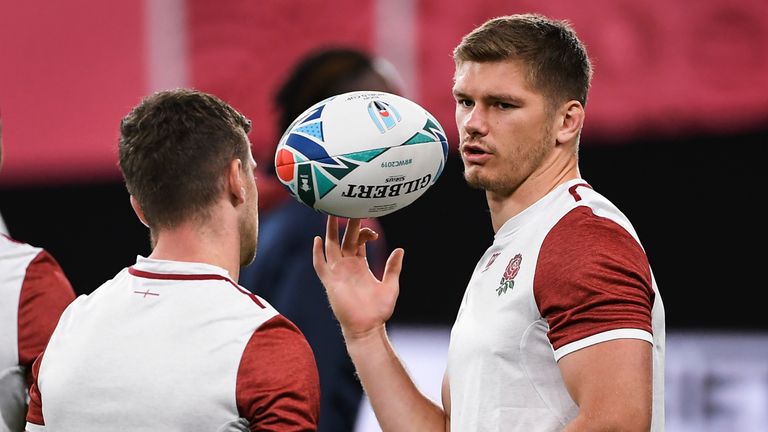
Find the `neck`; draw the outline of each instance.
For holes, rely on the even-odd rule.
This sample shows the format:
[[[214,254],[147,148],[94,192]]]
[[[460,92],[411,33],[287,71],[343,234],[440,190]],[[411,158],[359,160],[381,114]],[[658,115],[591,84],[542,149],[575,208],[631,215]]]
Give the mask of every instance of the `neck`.
[[[188,220],[174,227],[156,231],[155,245],[149,258],[175,261],[204,263],[218,266],[226,270],[234,281],[238,281],[240,268],[240,253],[239,234],[236,224],[228,223],[227,218],[222,218],[214,213],[207,221],[201,222],[194,220]]]
[[[505,222],[523,211],[563,183],[580,177],[576,154],[565,156],[561,155],[552,158],[543,164],[527,178],[510,194],[502,195],[492,191],[486,191],[486,196],[491,216],[493,231],[497,232]]]

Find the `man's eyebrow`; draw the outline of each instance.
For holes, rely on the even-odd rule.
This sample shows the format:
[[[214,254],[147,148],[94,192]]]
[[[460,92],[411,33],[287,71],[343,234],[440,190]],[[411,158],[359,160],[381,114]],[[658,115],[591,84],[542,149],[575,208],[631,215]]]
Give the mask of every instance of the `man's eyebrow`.
[[[469,95],[462,91],[454,89],[452,92],[454,97],[461,98],[486,101],[487,102],[495,102],[499,101],[509,103],[516,105],[520,105],[523,103],[523,99],[520,97],[505,93],[496,93],[482,94],[477,97],[470,97]]]
[[[507,93],[492,93],[490,94],[483,95],[483,98],[489,100],[510,102],[519,104],[523,102],[524,99],[518,95],[514,95]]]
[[[467,95],[463,92],[454,88],[453,90],[452,88],[452,95],[459,97],[465,98]]]

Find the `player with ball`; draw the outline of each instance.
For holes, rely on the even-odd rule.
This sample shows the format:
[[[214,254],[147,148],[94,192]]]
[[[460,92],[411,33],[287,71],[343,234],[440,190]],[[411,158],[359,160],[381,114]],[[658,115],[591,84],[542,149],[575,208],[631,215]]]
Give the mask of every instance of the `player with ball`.
[[[592,69],[586,50],[569,23],[533,14],[492,18],[465,36],[454,51],[455,68],[453,92],[465,179],[470,186],[485,190],[495,238],[476,266],[453,324],[440,406],[423,395],[409,377],[387,337],[385,324],[392,314],[397,298],[404,251],[396,248],[391,254],[381,281],[372,275],[365,258],[365,243],[378,237],[372,230],[359,227],[363,213],[342,205],[324,208],[329,215],[325,241],[316,237],[313,252],[315,269],[323,283],[367,396],[384,431],[580,431],[584,430],[663,431],[665,326],[664,308],[648,259],[631,223],[621,211],[580,177],[578,151]],[[346,179],[384,148],[378,141],[360,141],[360,155],[346,156],[304,143],[325,166],[317,168],[329,181],[317,183],[309,164],[294,196],[320,188],[349,191],[335,184],[342,173]],[[377,121],[385,131],[410,114],[397,111],[397,102],[370,97],[372,114],[347,118],[347,125]],[[405,174],[395,174],[373,184],[367,208],[383,213],[398,208],[398,202],[375,196],[380,185],[403,182]],[[440,129],[425,124],[418,139],[441,141]],[[338,216],[351,217],[343,238],[339,239]],[[409,160],[407,150],[386,161]],[[307,127],[307,135],[318,136],[321,132]],[[288,162],[293,153],[277,157]],[[309,127],[308,117],[297,120]],[[364,184],[365,174],[353,184]]]

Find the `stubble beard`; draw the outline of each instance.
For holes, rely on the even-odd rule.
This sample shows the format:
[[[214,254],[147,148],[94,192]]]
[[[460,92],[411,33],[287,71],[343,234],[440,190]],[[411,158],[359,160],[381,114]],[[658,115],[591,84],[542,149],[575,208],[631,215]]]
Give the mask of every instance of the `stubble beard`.
[[[552,138],[550,133],[544,132],[542,138],[536,147],[517,152],[502,159],[496,158],[490,162],[503,167],[509,166],[508,170],[503,168],[489,169],[484,166],[464,166],[464,179],[469,186],[475,189],[482,190],[504,196],[509,196],[540,166],[546,157]],[[521,168],[520,163],[525,164]]]
[[[258,222],[256,211],[255,210],[251,213],[241,222],[240,257],[240,265],[245,266],[253,262],[257,252]]]

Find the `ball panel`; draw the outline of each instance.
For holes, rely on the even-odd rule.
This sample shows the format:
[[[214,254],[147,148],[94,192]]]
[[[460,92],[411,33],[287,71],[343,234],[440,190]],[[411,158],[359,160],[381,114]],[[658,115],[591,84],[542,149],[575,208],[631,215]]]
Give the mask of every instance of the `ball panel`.
[[[325,160],[315,161],[317,167],[321,167],[325,170],[332,176],[338,180],[342,179],[359,166],[361,164],[348,161],[342,158],[330,158]]]
[[[305,204],[311,207],[315,207],[316,198],[315,197],[315,184],[311,169],[312,168],[311,163],[302,163],[296,165],[297,173],[297,180],[295,186],[296,190],[295,192],[298,199]]]
[[[436,136],[438,137],[441,143],[443,152],[443,157],[444,161],[447,161],[448,153],[449,149],[448,145],[447,136],[444,131],[444,130],[435,117],[431,115],[429,112],[425,111],[426,116],[428,117],[428,123],[424,126],[424,130],[428,130]]]
[[[303,124],[293,130],[297,133],[303,133],[311,136],[315,138],[320,142],[324,141],[323,137],[322,128],[322,123],[318,121],[319,122],[307,123]]]
[[[295,161],[292,152],[284,149],[279,149],[277,153],[276,161],[276,170],[278,178],[284,183],[288,182],[292,182],[294,178],[294,165]]]
[[[321,199],[337,185],[337,181],[332,179],[328,177],[319,169],[317,165],[312,164],[313,172],[316,180],[317,192],[316,194],[319,199]]]
[[[351,159],[363,162],[368,162],[374,159],[387,150],[387,148],[382,148],[378,149],[375,149],[356,152],[348,153],[339,156],[349,159]]]
[[[312,138],[293,131],[288,136],[283,146],[289,147],[300,153],[308,160],[315,160],[330,157],[326,150],[322,145],[322,141],[313,140]]]

